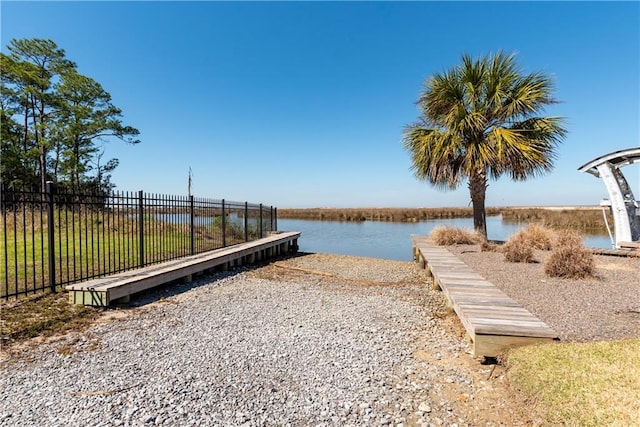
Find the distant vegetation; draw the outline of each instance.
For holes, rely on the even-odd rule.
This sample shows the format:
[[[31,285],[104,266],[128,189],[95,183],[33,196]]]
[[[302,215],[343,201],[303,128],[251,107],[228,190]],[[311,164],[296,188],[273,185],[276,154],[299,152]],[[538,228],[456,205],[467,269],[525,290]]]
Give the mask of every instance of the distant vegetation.
[[[605,230],[606,226],[601,207],[594,207],[592,208],[568,209],[521,208],[507,208],[501,210],[503,221],[533,223],[558,228],[565,228],[579,230]],[[607,221],[610,227],[613,227],[613,217],[607,209]]]
[[[333,221],[379,221],[402,222],[415,222],[436,219],[459,218],[472,218],[473,214],[472,208],[324,208],[284,209],[280,208],[278,212],[278,218]],[[565,228],[577,230],[596,230],[604,232],[606,229],[601,208],[597,207],[589,207],[573,209],[569,208],[565,209],[502,207],[490,207],[486,209],[489,216],[502,215],[502,219],[508,222],[527,223],[556,228]],[[608,223],[612,228],[613,222],[611,214],[607,213]]]
[[[459,218],[469,218],[473,216],[472,208],[457,208],[453,207],[451,208],[319,208],[297,209],[278,209],[278,218],[315,220],[336,221],[353,221],[357,222],[368,221],[409,222],[415,222],[432,219]],[[488,208],[489,215],[498,215],[501,210],[494,208]]]

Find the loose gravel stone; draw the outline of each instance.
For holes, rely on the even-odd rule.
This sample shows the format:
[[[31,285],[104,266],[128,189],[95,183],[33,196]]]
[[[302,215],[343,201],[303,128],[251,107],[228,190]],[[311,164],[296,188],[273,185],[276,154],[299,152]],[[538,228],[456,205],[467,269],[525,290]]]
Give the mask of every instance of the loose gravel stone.
[[[473,357],[456,318],[446,311],[443,294],[432,290],[425,275],[413,263],[325,254],[307,254],[249,270],[238,269],[136,298],[127,316],[103,322],[83,332],[74,332],[61,339],[27,348],[28,353],[4,352],[0,374],[0,426],[244,426],[303,425],[334,426],[378,425],[413,426],[523,425],[531,421],[503,387],[504,370],[481,366]],[[598,260],[598,279],[577,282],[545,279],[531,269],[541,265],[503,265],[499,254],[481,254],[475,247],[458,247],[453,250],[473,268],[524,305],[567,339],[587,340],[609,334],[606,338],[638,336],[638,260]]]
[[[132,314],[123,320],[98,325],[78,336],[33,348],[29,360],[19,359],[8,361],[0,376],[2,381],[0,426],[126,426],[297,425],[388,425],[412,416],[421,401],[428,401],[428,382],[437,370],[417,380],[414,373],[419,362],[413,356],[418,338],[429,333],[441,345],[453,348],[461,344],[454,336],[441,335],[433,316],[442,301],[418,280],[421,274],[411,263],[378,260],[374,269],[358,258],[345,261],[333,256],[322,259],[327,274],[336,274],[335,278],[302,273],[291,277],[279,275],[281,269],[273,266],[207,279],[192,286],[186,291],[131,310]],[[297,258],[289,266],[299,269],[318,267],[318,260]],[[380,283],[366,286],[343,279],[348,279]]]

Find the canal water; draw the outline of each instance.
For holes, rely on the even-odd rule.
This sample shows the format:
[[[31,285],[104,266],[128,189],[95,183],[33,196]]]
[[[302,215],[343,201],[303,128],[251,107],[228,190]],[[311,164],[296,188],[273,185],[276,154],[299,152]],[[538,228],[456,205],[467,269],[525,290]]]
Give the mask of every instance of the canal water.
[[[441,226],[457,227],[473,230],[473,220],[469,218],[430,220],[413,223],[385,222],[371,221],[355,222],[321,221],[289,219],[278,219],[278,229],[284,231],[298,231],[302,233],[298,243],[301,252],[329,253],[373,257],[404,261],[412,261],[412,251],[411,234],[429,234],[434,227]],[[527,223],[519,223],[503,222],[501,216],[487,217],[487,228],[488,238],[492,240],[504,240],[521,229],[527,227]],[[611,248],[611,242],[607,235],[584,235],[584,246],[595,248]]]

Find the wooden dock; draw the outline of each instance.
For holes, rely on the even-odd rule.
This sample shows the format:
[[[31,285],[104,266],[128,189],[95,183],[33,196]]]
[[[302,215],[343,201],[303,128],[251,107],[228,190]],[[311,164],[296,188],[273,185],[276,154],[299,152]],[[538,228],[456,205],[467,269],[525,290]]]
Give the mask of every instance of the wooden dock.
[[[462,261],[445,248],[434,244],[427,236],[412,235],[414,258],[422,267],[427,269],[432,277],[434,288],[442,290],[466,330],[473,345],[473,356],[495,357],[510,347],[542,342],[550,342],[558,339],[557,334],[548,326],[490,282],[475,272]]]
[[[296,252],[298,248],[297,241],[301,233],[296,232],[275,233],[260,239],[182,258],[116,274],[66,286],[70,303],[97,306],[107,306],[116,301],[126,302],[131,295],[178,279],[185,278],[189,279],[194,274],[218,267],[226,268],[230,266],[248,264],[282,254]]]

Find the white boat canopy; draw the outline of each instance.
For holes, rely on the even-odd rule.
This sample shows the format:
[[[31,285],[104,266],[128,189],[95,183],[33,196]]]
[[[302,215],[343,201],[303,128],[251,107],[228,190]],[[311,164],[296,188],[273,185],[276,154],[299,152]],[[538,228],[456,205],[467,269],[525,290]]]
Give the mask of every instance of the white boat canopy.
[[[628,149],[616,151],[597,158],[578,168],[579,172],[586,172],[602,179],[609,194],[609,199],[601,202],[601,206],[610,206],[614,220],[615,235],[614,248],[620,248],[627,243],[637,242],[640,238],[640,215],[639,202],[635,200],[632,190],[620,169],[624,166],[640,162],[640,146]]]

